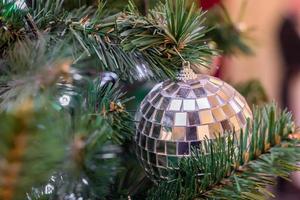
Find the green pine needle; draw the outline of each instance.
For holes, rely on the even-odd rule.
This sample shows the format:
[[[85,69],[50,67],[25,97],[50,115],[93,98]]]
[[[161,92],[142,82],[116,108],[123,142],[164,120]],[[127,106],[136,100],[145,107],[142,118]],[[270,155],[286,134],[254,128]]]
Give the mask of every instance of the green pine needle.
[[[90,83],[89,85],[87,97],[87,110],[93,115],[97,116],[101,116],[105,119],[112,129],[114,131],[110,134],[107,134],[108,139],[115,143],[120,144],[124,143],[124,141],[131,139],[133,132],[134,132],[132,116],[125,110],[125,104],[133,98],[126,98],[125,95],[126,93],[122,92],[118,83],[113,84],[108,82],[105,86],[101,85],[101,80],[97,79]]]

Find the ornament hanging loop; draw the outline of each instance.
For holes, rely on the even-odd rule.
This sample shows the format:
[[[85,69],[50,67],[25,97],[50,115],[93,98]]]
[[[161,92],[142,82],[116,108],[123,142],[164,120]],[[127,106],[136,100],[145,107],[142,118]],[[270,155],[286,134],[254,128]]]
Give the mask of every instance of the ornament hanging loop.
[[[190,62],[188,61],[183,61],[182,66],[184,68],[190,69],[191,67],[190,66]]]
[[[190,62],[188,61],[183,61],[182,64],[182,68],[180,72],[179,72],[177,76],[177,80],[183,81],[185,82],[189,80],[192,80],[197,78],[197,73],[196,75],[192,69],[191,70]]]

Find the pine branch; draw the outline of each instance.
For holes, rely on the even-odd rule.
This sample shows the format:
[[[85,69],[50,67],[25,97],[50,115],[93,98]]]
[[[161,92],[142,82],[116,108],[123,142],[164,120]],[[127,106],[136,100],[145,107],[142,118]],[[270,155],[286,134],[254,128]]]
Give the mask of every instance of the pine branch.
[[[136,159],[136,155],[133,146],[130,142],[123,147],[122,160],[121,164],[122,168],[118,174],[117,174],[115,182],[112,186],[112,191],[110,195],[109,193],[108,199],[121,199],[121,197],[125,199],[131,198],[132,199],[146,199],[148,189],[149,189],[153,186],[153,182],[146,177],[144,170],[140,165]]]
[[[63,148],[57,149],[61,153],[55,152],[58,156],[69,155],[61,160],[62,166],[56,170],[63,178],[62,183],[60,178],[56,178],[55,186],[58,188],[52,192],[48,193],[43,192],[45,188],[35,188],[30,196],[33,198],[45,197],[43,198],[62,198],[73,192],[79,196],[84,194],[86,198],[99,198],[108,193],[114,177],[119,169],[119,162],[117,156],[121,150],[119,146],[113,145],[111,143],[122,143],[132,135],[133,131],[131,116],[124,110],[124,105],[129,99],[124,98],[120,92],[117,85],[113,86],[112,85],[102,86],[100,80],[96,80],[90,84],[90,89],[85,86],[79,89],[78,94],[72,96],[69,98],[77,98],[82,95],[84,97],[88,94],[88,99],[85,103],[85,98],[80,99],[74,108],[73,107],[75,116],[70,116],[74,120],[60,122],[64,124],[71,123],[66,130],[52,123],[57,133],[67,134],[65,142],[70,142],[70,144],[66,144]],[[24,43],[13,51],[11,61],[20,62],[15,65],[9,64],[14,67],[7,72],[7,77],[12,78],[13,82],[20,79],[25,81],[12,88],[4,93],[5,94],[12,94],[18,91],[26,92],[23,90],[28,87],[28,95],[14,94],[20,100],[16,102],[7,99],[11,109],[15,107],[21,102],[29,98],[38,98],[42,95],[49,100],[53,100],[52,95],[57,96],[56,92],[67,95],[71,92],[67,86],[70,81],[74,81],[72,76],[72,71],[68,68],[67,72],[58,70],[52,65],[41,65],[44,63],[48,63],[52,60],[48,53],[38,54],[42,58],[36,57],[36,65],[32,65],[32,56],[28,56],[28,53],[41,52],[37,50],[45,50],[43,44],[40,48],[34,42],[27,45]],[[19,181],[20,196],[24,197],[25,192],[29,192],[28,187],[23,187],[23,183],[27,183],[21,175]],[[30,186],[37,186],[33,183],[42,183],[33,178]],[[58,108],[60,102],[51,102],[55,108]],[[56,83],[61,81],[62,77],[64,81],[57,87]],[[58,110],[68,116],[66,112],[60,108]],[[77,82],[70,82],[75,88]],[[52,151],[50,146],[46,151]],[[78,187],[84,188],[78,192]],[[70,153],[64,150],[66,150],[71,149]],[[62,120],[59,116],[56,120]],[[32,164],[37,163],[35,159]],[[2,123],[7,123],[5,119]],[[53,73],[55,72],[64,72],[62,73]],[[1,96],[5,99],[5,95]],[[53,122],[49,118],[49,122]],[[49,171],[53,172],[53,168]],[[51,55],[56,53],[51,52]],[[51,187],[47,185],[44,187]]]
[[[78,9],[70,11],[65,10],[63,6],[63,1],[47,0],[38,1],[34,0],[29,7],[31,8],[29,13],[26,10],[22,16],[24,18],[28,14],[32,14],[34,21],[42,33],[46,33],[51,37],[51,41],[47,40],[51,45],[63,42],[64,44],[73,46],[73,54],[75,56],[75,62],[79,60],[84,60],[93,54],[93,59],[98,57],[99,55],[100,69],[114,71],[117,69],[122,69],[120,75],[121,78],[133,80],[135,76],[132,73],[137,74],[135,69],[137,64],[138,63],[133,61],[139,61],[138,57],[131,55],[133,54],[128,55],[122,52],[122,51],[115,42],[111,42],[112,38],[108,40],[107,32],[111,32],[114,26],[114,17],[112,16],[105,19],[103,15],[104,9],[104,5],[100,2],[97,9],[90,7],[82,7]],[[20,29],[24,28],[26,24],[22,24],[19,28]],[[16,7],[12,2],[8,5]],[[16,20],[16,24],[22,20]],[[22,34],[25,36],[26,33]]]
[[[95,80],[87,90],[88,97],[85,103],[87,105],[80,108],[75,108],[75,116],[71,116],[74,123],[71,129],[71,136],[72,136],[69,153],[63,168],[50,180],[48,184],[40,188],[35,188],[29,195],[31,199],[49,198],[56,199],[60,199],[64,198],[70,194],[78,198],[104,199],[106,195],[109,195],[110,188],[118,171],[120,170],[120,163],[119,154],[121,150],[120,146],[116,145],[122,143],[131,136],[132,130],[132,121],[130,116],[124,109],[124,104],[128,99],[124,99],[122,94],[118,92],[117,85],[113,86],[109,84],[103,86],[99,80]],[[47,187],[52,188],[50,192],[45,192]]]
[[[274,147],[269,150],[269,153],[261,155],[258,159],[250,162],[241,168],[232,176],[227,179],[224,179],[221,184],[203,194],[198,198],[209,199],[266,199],[276,197],[266,188],[272,185],[276,185],[276,178],[279,177],[289,180],[290,173],[295,171],[299,171],[300,169],[295,163],[299,162],[300,150],[299,146],[299,142],[289,141],[290,142],[285,142],[280,146]]]
[[[0,94],[0,105],[2,110],[6,110],[11,108],[22,102],[22,101],[42,93],[44,88],[50,89],[59,79],[62,75],[66,77],[70,75],[70,60],[60,60],[61,54],[59,57],[54,51],[50,52],[51,50],[47,48],[45,40],[41,39],[36,41],[27,40],[15,44],[13,48],[7,52],[7,59],[2,68]]]
[[[209,48],[205,39],[205,35],[208,31],[204,24],[204,13],[198,11],[198,10],[194,4],[190,5],[185,1],[179,0],[173,1],[169,0],[164,4],[158,4],[157,7],[149,11],[147,17],[141,16],[133,2],[129,3],[128,11],[118,18],[117,24],[122,40],[123,48],[127,51],[139,50],[144,55],[146,60],[152,68],[159,68],[168,76],[174,77],[175,73],[181,66],[183,60],[190,61],[195,68],[207,66],[209,57],[213,54],[213,50]]]
[[[296,143],[289,142],[288,135],[293,132],[294,125],[290,114],[285,111],[281,112],[277,110],[275,105],[269,105],[260,109],[256,108],[253,123],[248,122],[245,132],[241,132],[238,138],[232,132],[227,138],[219,138],[215,141],[207,140],[194,152],[193,156],[182,159],[178,165],[179,169],[170,171],[170,179],[165,181],[161,181],[158,186],[149,192],[149,199],[168,199],[172,198],[177,199],[215,199],[227,199],[229,194],[234,199],[245,192],[244,198],[255,199],[254,197],[265,195],[267,190],[262,187],[269,183],[274,183],[269,178],[280,177],[286,178],[287,173],[298,169],[295,164],[300,153]],[[247,187],[248,183],[254,187]],[[284,141],[288,142],[286,146]],[[259,191],[256,186],[259,185]],[[260,177],[257,176],[262,173]]]
[[[38,103],[31,100],[28,100],[22,104],[19,108],[15,108],[15,113],[2,113],[0,116],[1,135],[0,162],[2,163],[0,167],[0,195],[1,199],[24,199],[25,194],[34,185],[38,185],[44,183],[52,172],[59,167],[64,156],[63,150],[65,146],[62,133],[67,124],[63,123],[63,117],[56,114],[50,111],[52,109],[47,109],[47,116],[43,110],[36,111],[34,105],[38,105]],[[61,129],[61,132],[56,131]]]
[[[6,109],[12,108],[27,98],[37,96],[45,91],[49,91],[56,96],[55,94],[59,88],[61,94],[69,90],[67,84],[59,84],[57,89],[56,83],[60,82],[62,78],[66,80],[73,79],[72,72],[70,63],[66,62],[59,63],[54,59],[58,59],[57,54],[49,49],[46,49],[44,41],[38,41],[36,42],[23,42],[16,46],[9,54],[8,65],[13,67],[6,72],[6,78],[4,78],[1,97],[2,107]],[[124,104],[130,99],[122,99],[125,94],[118,94],[117,86],[113,87],[103,88],[99,85],[100,81],[96,79],[96,82],[92,82],[89,88],[84,87],[79,89],[78,93],[84,97],[89,91],[87,105],[93,115],[96,112],[104,116],[111,125],[114,131],[113,137],[107,134],[107,138],[111,137],[115,138],[115,142],[120,143],[131,135],[127,133],[132,133],[132,120],[129,114],[124,109]],[[76,81],[70,83],[76,87]],[[18,91],[22,91],[21,95]],[[78,102],[77,106],[81,106]],[[56,48],[58,51],[60,48]]]
[[[212,51],[208,46],[204,37],[207,31],[203,25],[204,19],[203,14],[198,13],[196,7],[180,0],[175,5],[171,1],[161,7],[150,11],[148,17],[144,17],[139,15],[132,3],[131,12],[107,17],[104,14],[104,4],[99,4],[97,10],[90,7],[87,8],[83,7],[72,11],[68,11],[63,8],[63,4],[59,1],[45,0],[41,1],[33,1],[31,8],[34,21],[37,25],[39,30],[50,35],[53,41],[59,41],[71,39],[69,43],[73,45],[74,63],[88,59],[91,60],[98,58],[96,62],[100,64],[96,67],[101,70],[116,71],[122,80],[132,81],[142,78],[136,75],[143,73],[143,78],[148,77],[156,77],[156,79],[163,79],[167,77],[174,77],[177,71],[181,66],[183,59],[190,61],[196,67],[205,66],[208,61],[206,58],[212,55]],[[142,21],[141,27],[137,26],[135,20]],[[131,31],[132,38],[126,35],[128,31]],[[186,13],[185,7],[189,7],[189,12]],[[126,53],[122,50],[123,46],[125,51],[131,51]],[[133,47],[129,45],[135,43]],[[127,44],[126,45],[126,41],[131,41]],[[120,45],[122,39],[122,48]],[[126,19],[122,19],[124,15]]]
[[[15,3],[9,0],[3,0],[1,1],[0,2],[0,14],[1,18],[0,19],[0,48],[1,56],[2,56],[4,49],[11,43],[12,43],[17,40],[24,37],[27,34],[25,28],[25,24],[24,17],[26,16],[26,12],[19,7],[15,5]]]
[[[96,117],[86,113],[77,118],[76,125],[68,137],[67,141],[71,141],[64,163],[63,167],[52,176],[47,184],[41,187],[37,187],[33,188],[31,193],[28,194],[29,199],[63,199],[70,195],[74,196],[74,198],[93,199],[103,199],[108,194],[110,185],[112,184],[113,178],[119,169],[119,161],[118,154],[120,151],[120,147],[112,145],[107,136],[111,134],[112,130],[110,126],[102,117],[98,116]]]
[[[43,30],[53,37],[53,40],[57,40],[61,41],[65,38],[71,38],[69,42],[73,47],[74,63],[80,63],[80,61],[88,60],[95,60],[97,65],[96,69],[103,71],[112,71],[117,73],[122,80],[132,81],[140,79],[140,76],[136,76],[140,73],[141,64],[144,58],[137,52],[133,53],[126,53],[120,48],[118,36],[117,37],[115,30],[115,19],[117,18],[118,14],[114,16],[106,16],[105,8],[105,4],[100,1],[97,8],[89,7],[83,7],[70,11],[65,10],[58,5],[53,5],[50,0],[46,0],[46,8],[38,9],[44,4],[40,2],[33,14],[38,22],[39,28]],[[41,24],[39,18],[45,21]],[[41,13],[45,15],[39,15],[38,13]],[[49,8],[55,8],[54,10]],[[145,75],[147,74],[145,70]]]
[[[116,143],[121,144],[126,140],[131,138],[134,131],[133,125],[133,121],[132,117],[125,109],[125,104],[133,98],[126,98],[125,93],[120,90],[120,87],[118,82],[115,84],[109,83],[103,86],[100,81],[101,80],[97,79],[91,83],[88,90],[87,99],[87,108],[91,113],[95,113],[95,115],[100,115],[104,117],[110,125],[113,130],[112,135],[107,134],[108,138]]]
[[[64,0],[32,0],[31,4],[27,5],[31,8],[31,13],[35,22],[37,25],[41,30],[45,30],[48,25],[54,23],[56,23],[65,18],[67,14],[63,7]]]
[[[29,120],[30,124],[27,134],[34,143],[30,142],[24,147],[23,152],[27,152],[25,158],[11,160],[12,164],[4,165],[5,169],[1,170],[1,178],[11,178],[3,174],[11,175],[6,169],[15,169],[9,166],[18,161],[22,162],[23,169],[21,173],[16,173],[14,183],[17,182],[17,186],[10,186],[9,191],[5,184],[2,189],[0,184],[0,191],[6,193],[2,195],[15,194],[14,199],[24,199],[25,193],[30,191],[30,187],[34,186],[32,192],[26,195],[28,198],[35,199],[61,199],[72,194],[77,197],[102,199],[109,194],[110,188],[119,169],[119,155],[121,148],[112,142],[120,143],[133,132],[126,126],[132,122],[126,122],[129,118],[121,104],[125,102],[117,92],[110,87],[94,91],[94,96],[101,100],[99,103],[99,110],[104,111],[100,108],[109,108],[106,113],[102,113],[95,115],[95,106],[93,112],[80,108],[76,109],[75,116],[69,115],[63,110],[59,112],[55,111],[52,116],[53,106],[53,102],[47,105],[41,104],[39,108],[34,108],[41,114],[30,117],[27,113],[20,116],[22,126],[22,120]],[[12,125],[9,119],[3,118],[0,123],[9,139],[13,134],[7,131],[14,127],[20,127],[16,124]],[[8,143],[2,139],[0,153],[3,148],[5,156],[7,153],[9,158],[5,159],[10,162],[10,155],[5,148]],[[38,185],[44,183],[51,173],[53,175],[45,186],[40,188]],[[23,131],[17,131],[14,141],[20,136]],[[37,134],[32,126],[37,128],[39,132]],[[11,183],[3,179],[1,183]],[[37,176],[36,173],[42,173],[44,176]],[[48,100],[53,100],[47,96],[43,96]],[[30,109],[31,107],[27,105],[23,108]],[[113,100],[119,104],[112,105]],[[30,170],[26,174],[23,170]],[[46,157],[40,160],[39,156]],[[57,141],[61,146],[55,145]],[[11,151],[14,152],[14,147],[13,145]],[[7,158],[1,155],[1,159]],[[90,99],[88,103],[93,103]],[[35,149],[44,149],[38,151]],[[73,118],[76,120],[69,120]],[[34,137],[31,138],[32,133]]]

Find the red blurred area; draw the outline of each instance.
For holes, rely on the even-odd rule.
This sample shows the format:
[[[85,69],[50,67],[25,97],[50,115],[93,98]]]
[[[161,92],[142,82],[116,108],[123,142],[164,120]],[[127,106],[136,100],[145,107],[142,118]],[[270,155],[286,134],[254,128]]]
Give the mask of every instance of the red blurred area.
[[[204,10],[208,10],[217,4],[220,3],[221,0],[199,0],[199,4],[201,8],[202,7]]]
[[[291,10],[293,10],[297,12],[300,12],[300,0],[290,0],[290,1],[289,5]]]

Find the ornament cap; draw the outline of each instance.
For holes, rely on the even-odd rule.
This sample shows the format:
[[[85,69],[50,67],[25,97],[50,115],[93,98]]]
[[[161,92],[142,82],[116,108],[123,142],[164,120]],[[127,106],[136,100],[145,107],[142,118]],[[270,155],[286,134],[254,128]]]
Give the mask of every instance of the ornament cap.
[[[186,61],[185,60],[182,64],[182,70],[178,73],[177,78],[177,80],[183,81],[185,82],[189,80],[192,80],[197,78],[197,74],[192,70],[190,66],[190,62]]]

